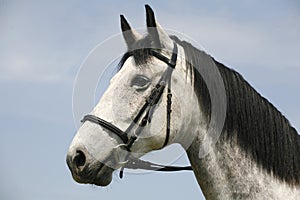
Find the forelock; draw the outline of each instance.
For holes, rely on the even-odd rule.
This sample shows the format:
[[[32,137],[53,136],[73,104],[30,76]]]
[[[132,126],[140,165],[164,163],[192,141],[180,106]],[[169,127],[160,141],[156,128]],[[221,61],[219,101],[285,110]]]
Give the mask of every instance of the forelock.
[[[151,53],[151,52],[154,48],[152,46],[152,40],[150,36],[148,35],[134,44],[132,50],[128,50],[122,57],[119,63],[119,69],[121,69],[128,58],[132,56],[134,60],[136,65],[139,66],[144,65],[152,61],[153,57]],[[155,49],[156,51],[160,51],[160,49]]]

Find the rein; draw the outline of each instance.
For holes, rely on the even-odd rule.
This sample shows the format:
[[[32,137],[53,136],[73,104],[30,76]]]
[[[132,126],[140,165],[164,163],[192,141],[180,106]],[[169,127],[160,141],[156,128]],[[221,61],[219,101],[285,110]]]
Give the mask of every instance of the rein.
[[[111,123],[94,115],[85,115],[81,122],[89,121],[99,125],[107,129],[118,136],[124,143],[119,145],[115,148],[119,147],[130,152],[132,146],[148,123],[151,123],[151,119],[156,105],[161,98],[167,85],[168,89],[167,90],[167,101],[166,116],[167,120],[166,135],[165,140],[161,148],[162,149],[168,144],[170,135],[171,109],[172,102],[171,83],[171,79],[172,73],[176,66],[178,50],[177,44],[174,41],[174,45],[172,55],[170,59],[161,54],[155,50],[151,50],[151,55],[162,61],[168,65],[168,67],[156,85],[135,117],[132,122],[125,131],[123,131]],[[129,155],[129,153],[125,156],[125,161],[119,175],[121,179],[125,168],[132,169],[154,170],[157,171],[173,171],[192,170],[191,166],[182,167],[174,166],[167,166],[156,164],[139,159]],[[137,127],[135,131],[129,137],[129,133],[131,133],[134,127]]]

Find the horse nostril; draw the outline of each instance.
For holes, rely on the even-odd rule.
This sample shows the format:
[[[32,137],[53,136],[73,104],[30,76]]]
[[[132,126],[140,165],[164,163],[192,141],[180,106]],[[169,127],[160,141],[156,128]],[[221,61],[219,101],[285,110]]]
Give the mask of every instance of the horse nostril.
[[[76,154],[74,158],[74,163],[77,168],[78,168],[85,165],[86,159],[86,157],[82,151],[78,150],[77,152],[76,150]]]

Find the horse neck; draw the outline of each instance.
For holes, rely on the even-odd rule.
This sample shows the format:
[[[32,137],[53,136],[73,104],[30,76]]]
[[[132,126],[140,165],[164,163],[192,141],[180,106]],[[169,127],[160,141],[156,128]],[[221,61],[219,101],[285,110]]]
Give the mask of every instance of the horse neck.
[[[203,140],[203,132],[206,131],[201,129],[190,147],[187,151],[188,156],[194,170],[195,175],[204,195],[208,199],[280,199],[284,198],[293,199],[297,199],[300,194],[300,188],[292,187],[274,178],[274,177],[263,170],[254,162],[238,147],[237,142],[233,140],[229,141],[222,139],[220,139],[216,145],[211,145],[209,153],[203,158],[199,158],[200,145]]]

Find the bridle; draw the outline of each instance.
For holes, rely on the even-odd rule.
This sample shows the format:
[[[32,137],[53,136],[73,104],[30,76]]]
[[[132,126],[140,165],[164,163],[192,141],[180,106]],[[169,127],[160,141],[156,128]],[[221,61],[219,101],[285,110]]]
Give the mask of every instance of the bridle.
[[[139,111],[136,115],[131,123],[125,131],[123,131],[111,123],[105,120],[94,115],[89,114],[84,117],[81,122],[89,121],[99,125],[110,131],[118,136],[124,143],[119,145],[116,147],[120,147],[129,152],[131,152],[131,148],[134,143],[142,132],[145,126],[149,123],[151,123],[151,119],[153,115],[156,105],[161,98],[167,85],[167,98],[166,119],[167,123],[165,140],[161,148],[163,148],[168,144],[170,135],[171,109],[172,102],[171,83],[171,79],[172,73],[176,66],[178,50],[177,44],[173,42],[174,47],[173,48],[172,55],[170,59],[153,49],[150,50],[150,54],[168,65],[167,71],[165,71],[156,85],[152,90],[149,96],[147,97],[145,102]],[[163,171],[172,171],[189,170],[193,170],[190,166],[185,167],[169,166],[165,166],[156,164],[149,162],[144,161],[129,155],[128,153],[123,164],[124,164],[120,172],[120,178],[124,177],[123,176],[123,172],[125,168],[136,169],[141,169]],[[136,128],[133,134],[132,132],[135,126]]]

